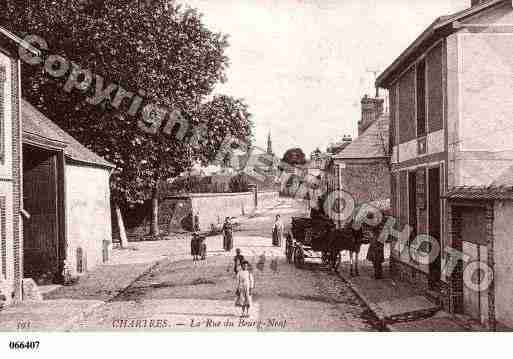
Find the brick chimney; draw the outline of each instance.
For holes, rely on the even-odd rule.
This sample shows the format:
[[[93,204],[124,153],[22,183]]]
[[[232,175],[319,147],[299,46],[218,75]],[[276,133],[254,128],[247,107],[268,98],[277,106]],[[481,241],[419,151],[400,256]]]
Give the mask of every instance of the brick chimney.
[[[488,1],[491,1],[489,0],[471,0],[471,7],[473,7],[479,5]]]
[[[358,123],[358,136],[360,136],[377,118],[383,114],[384,108],[384,100],[377,98],[372,98],[365,94],[361,101],[362,115],[361,119]]]

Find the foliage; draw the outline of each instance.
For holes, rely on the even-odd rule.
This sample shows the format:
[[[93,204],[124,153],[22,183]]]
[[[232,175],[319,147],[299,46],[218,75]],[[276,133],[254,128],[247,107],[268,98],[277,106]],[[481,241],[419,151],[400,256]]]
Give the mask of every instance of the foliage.
[[[283,156],[282,161],[292,166],[295,166],[302,165],[306,164],[306,157],[304,153],[301,148],[293,148],[288,150],[287,150]]]
[[[217,83],[224,81],[228,62],[225,52],[228,45],[227,36],[207,29],[197,11],[166,0],[141,1],[137,0],[112,0],[90,1],[77,0],[24,2],[16,0],[4,0],[0,14],[0,24],[22,37],[30,33],[45,38],[49,48],[44,55],[57,54],[104,78],[103,89],[112,83],[134,94],[143,93],[144,102],[180,110],[193,127],[203,121],[210,130],[202,133],[207,138],[190,147],[191,130],[185,140],[180,141],[161,132],[154,135],[142,131],[136,123],[143,117],[140,110],[135,117],[127,114],[131,101],[125,99],[118,108],[113,104],[116,91],[98,105],[92,105],[85,100],[95,94],[97,78],[85,92],[75,89],[70,92],[63,90],[69,73],[58,79],[42,71],[42,65],[23,65],[22,76],[24,97],[83,144],[115,165],[116,169],[111,178],[112,192],[116,199],[129,203],[141,203],[153,196],[159,182],[176,176],[198,161],[205,163],[213,159],[225,136],[229,133],[246,141],[250,140],[251,128],[247,106],[240,100],[225,96],[217,96],[206,102]]]

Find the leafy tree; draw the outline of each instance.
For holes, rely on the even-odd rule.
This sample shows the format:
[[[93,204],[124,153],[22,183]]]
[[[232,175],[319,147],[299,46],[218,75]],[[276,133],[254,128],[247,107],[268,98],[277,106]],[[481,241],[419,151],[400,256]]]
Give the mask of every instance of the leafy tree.
[[[30,33],[44,38],[49,46],[44,55],[59,55],[92,73],[91,85],[70,89],[68,81],[73,70],[69,69],[64,76],[54,77],[42,71],[42,64],[33,66],[23,65],[22,77],[24,97],[86,146],[117,166],[111,178],[112,199],[121,204],[134,204],[152,200],[152,218],[151,233],[157,235],[158,183],[181,173],[197,161],[204,163],[214,159],[227,133],[244,141],[250,141],[251,127],[247,107],[242,101],[226,96],[218,96],[206,101],[217,83],[225,81],[225,71],[229,63],[225,53],[228,44],[227,36],[210,30],[203,24],[201,16],[196,10],[178,5],[174,1],[158,0],[77,0],[22,2],[15,0],[4,0],[0,12],[0,24],[23,37]],[[166,122],[152,134],[141,130],[144,104],[153,104],[167,108],[179,109],[190,125],[185,138],[177,140],[174,132],[171,136],[163,130]],[[201,133],[205,138],[198,140],[192,130],[202,121],[209,130]],[[144,100],[137,113],[130,113],[137,94]],[[121,89],[133,94],[123,99]],[[106,90],[104,98],[98,97],[99,90]]]
[[[292,166],[300,166],[306,164],[306,157],[302,149],[298,148],[294,148],[287,150],[283,156],[282,161]]]

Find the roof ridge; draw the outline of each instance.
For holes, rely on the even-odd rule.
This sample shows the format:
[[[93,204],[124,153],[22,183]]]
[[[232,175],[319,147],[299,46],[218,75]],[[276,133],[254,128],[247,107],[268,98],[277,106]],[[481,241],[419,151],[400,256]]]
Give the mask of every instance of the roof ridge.
[[[64,151],[66,156],[75,161],[105,167],[115,168],[116,166],[88,148],[62,128],[52,121],[33,105],[25,99],[21,97],[22,119],[22,124],[23,132],[29,134],[34,134],[44,138],[61,142],[66,144]]]

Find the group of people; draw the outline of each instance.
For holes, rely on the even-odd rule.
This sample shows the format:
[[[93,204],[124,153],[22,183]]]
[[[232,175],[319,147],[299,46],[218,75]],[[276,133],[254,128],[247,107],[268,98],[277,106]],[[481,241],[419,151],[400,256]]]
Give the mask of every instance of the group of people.
[[[242,312],[241,317],[248,317],[250,308],[252,304],[252,294],[255,284],[254,277],[249,263],[241,253],[241,250],[237,247],[236,254],[233,258],[233,270],[235,274],[235,305],[241,308]],[[370,245],[367,254],[367,259],[373,263],[376,279],[381,279],[383,275],[382,264],[384,261],[384,248],[382,243],[378,241],[376,236],[369,236]],[[229,252],[233,249],[233,225],[230,217],[226,217],[222,228],[223,234],[223,247],[224,251]],[[284,226],[280,215],[276,215],[272,230],[272,246],[281,247],[284,233]]]
[[[205,240],[205,236],[200,235],[199,232],[194,232],[191,241],[191,254],[193,257],[193,262],[196,262],[200,260],[205,260],[206,258],[207,249]]]
[[[242,311],[241,317],[249,317],[249,310],[252,304],[252,294],[255,284],[254,277],[249,263],[241,253],[241,249],[237,248],[234,258],[234,265],[233,269],[236,276],[235,294],[236,298],[235,303],[236,307],[241,307]],[[284,228],[280,215],[276,215],[272,230],[272,244],[281,248]],[[223,228],[223,246],[226,251],[232,250],[233,242],[233,229],[229,218],[226,218]]]

